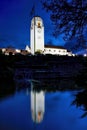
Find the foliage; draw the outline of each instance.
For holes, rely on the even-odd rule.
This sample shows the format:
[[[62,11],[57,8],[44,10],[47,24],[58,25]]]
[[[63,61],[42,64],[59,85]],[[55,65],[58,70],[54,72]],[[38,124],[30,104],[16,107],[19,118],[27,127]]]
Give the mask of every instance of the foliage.
[[[0,51],[0,55],[2,55],[3,54],[1,48]]]
[[[72,101],[72,105],[76,105],[76,107],[79,107],[83,109],[81,110],[85,110],[84,111],[83,115],[81,115],[81,118],[83,118],[87,116],[87,103],[85,99],[87,99],[87,89],[83,90],[85,91],[79,92],[75,95],[75,98],[73,102]]]
[[[53,34],[56,38],[59,34],[63,33],[65,34],[64,39],[65,40],[69,39],[75,36],[81,37],[80,36],[84,35],[84,31],[87,27],[87,0],[50,0],[46,1],[48,0],[43,0],[42,3],[44,8],[45,8],[48,13],[49,10],[50,14],[50,17],[53,23],[54,23],[54,28],[55,26]]]
[[[42,54],[43,53],[42,50],[38,49],[35,53],[36,54]]]

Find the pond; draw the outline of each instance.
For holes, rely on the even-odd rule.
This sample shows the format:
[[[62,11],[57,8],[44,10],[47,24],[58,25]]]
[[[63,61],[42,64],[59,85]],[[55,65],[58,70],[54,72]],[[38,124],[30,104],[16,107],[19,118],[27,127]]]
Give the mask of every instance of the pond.
[[[10,86],[12,87],[12,89],[5,90],[8,92],[6,93],[4,88],[2,91],[2,96],[0,96],[0,130],[87,130],[87,110],[87,104],[86,102],[87,94],[86,90],[63,90],[57,89],[53,90],[52,88],[56,87],[55,86],[55,85],[51,87],[51,90],[42,89],[41,83],[39,86],[40,89],[37,89],[38,85],[38,82],[36,87],[34,82],[30,82],[26,88],[26,83],[20,83],[21,85],[16,84],[16,87]],[[24,86],[23,88],[22,85]]]

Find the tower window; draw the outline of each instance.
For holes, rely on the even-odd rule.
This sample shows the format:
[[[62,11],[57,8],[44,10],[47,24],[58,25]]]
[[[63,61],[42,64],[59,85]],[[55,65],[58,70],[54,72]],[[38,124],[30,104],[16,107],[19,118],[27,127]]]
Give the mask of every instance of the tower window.
[[[38,28],[41,28],[41,25],[39,21],[38,24]]]

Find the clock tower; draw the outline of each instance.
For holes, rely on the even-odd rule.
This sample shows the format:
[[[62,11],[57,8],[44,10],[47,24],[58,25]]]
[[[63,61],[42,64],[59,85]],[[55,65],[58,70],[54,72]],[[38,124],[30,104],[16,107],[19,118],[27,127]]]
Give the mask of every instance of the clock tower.
[[[44,50],[44,28],[43,21],[40,17],[36,16],[38,17],[34,17],[31,22],[30,35],[30,41],[31,53],[34,54],[35,54],[35,52],[39,51],[43,52]]]

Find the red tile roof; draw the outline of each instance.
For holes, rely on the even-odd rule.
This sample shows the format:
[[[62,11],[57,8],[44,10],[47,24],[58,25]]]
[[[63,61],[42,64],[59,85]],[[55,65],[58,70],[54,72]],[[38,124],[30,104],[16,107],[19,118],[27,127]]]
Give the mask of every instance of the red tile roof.
[[[61,49],[67,49],[62,46],[61,46],[49,45],[45,45],[46,48],[50,48]]]

